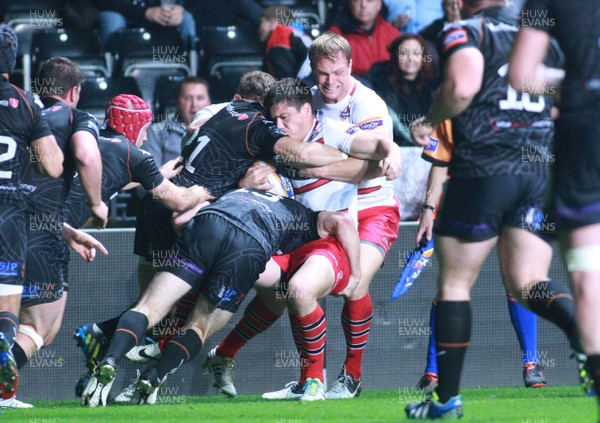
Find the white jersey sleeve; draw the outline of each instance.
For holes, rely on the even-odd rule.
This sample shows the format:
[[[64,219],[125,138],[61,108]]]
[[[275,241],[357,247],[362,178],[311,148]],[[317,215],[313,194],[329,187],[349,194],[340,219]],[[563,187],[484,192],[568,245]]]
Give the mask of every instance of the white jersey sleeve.
[[[332,147],[336,148],[350,155],[350,149],[356,133],[361,130],[358,126],[352,123],[333,120],[334,119],[324,118],[320,123],[322,136],[325,144]]]

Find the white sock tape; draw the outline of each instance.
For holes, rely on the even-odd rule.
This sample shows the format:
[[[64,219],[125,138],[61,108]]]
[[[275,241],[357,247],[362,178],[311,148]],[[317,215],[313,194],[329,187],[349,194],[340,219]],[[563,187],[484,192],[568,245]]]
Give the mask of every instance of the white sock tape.
[[[35,344],[38,351],[41,349],[44,344],[44,342],[43,337],[38,334],[31,326],[23,324],[19,325],[19,332],[29,337]]]
[[[597,244],[584,247],[571,249],[567,250],[564,255],[568,270],[572,272],[576,271],[585,272],[591,272],[600,271],[600,244]]]

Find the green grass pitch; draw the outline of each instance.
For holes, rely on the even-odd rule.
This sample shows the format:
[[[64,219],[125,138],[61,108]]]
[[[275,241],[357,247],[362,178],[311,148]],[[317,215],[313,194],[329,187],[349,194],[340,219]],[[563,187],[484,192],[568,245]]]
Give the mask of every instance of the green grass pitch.
[[[239,422],[296,423],[340,422],[377,423],[407,421],[403,410],[406,403],[420,398],[412,388],[395,391],[366,391],[358,399],[321,401],[305,404],[292,401],[280,402],[266,402],[256,395],[243,395],[231,400],[221,396],[186,397],[171,396],[167,391],[159,398],[159,403],[153,406],[110,406],[91,409],[82,407],[75,401],[60,401],[34,402],[35,409],[11,410],[1,410],[0,423],[16,422],[35,423],[98,422],[179,422],[235,423]],[[464,402],[465,422],[550,423],[581,423],[597,421],[597,403],[595,398],[585,397],[578,387],[551,387],[532,391],[524,388],[505,388],[465,389],[462,393]]]

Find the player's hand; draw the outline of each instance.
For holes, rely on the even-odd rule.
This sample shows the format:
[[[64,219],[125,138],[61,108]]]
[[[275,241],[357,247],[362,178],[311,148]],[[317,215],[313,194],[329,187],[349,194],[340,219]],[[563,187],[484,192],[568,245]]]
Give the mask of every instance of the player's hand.
[[[402,155],[398,154],[393,156],[389,156],[385,158],[379,162],[379,167],[382,173],[382,176],[385,176],[387,180],[391,181],[397,178],[400,174],[402,170],[402,161],[401,156]]]
[[[432,125],[425,121],[424,116],[412,122],[409,127],[413,141],[419,146],[428,147],[430,142],[429,136],[433,130]]]
[[[94,215],[93,220],[93,224],[96,229],[104,229],[108,222],[108,206],[103,202],[101,202],[97,205],[90,207]]]
[[[181,156],[164,163],[160,168],[160,172],[166,179],[170,179],[180,173],[183,168],[183,159]]]
[[[174,212],[172,215],[172,225],[177,233],[179,236],[181,227],[190,221],[202,207],[204,207],[210,204],[208,201],[204,201],[197,204],[193,207],[183,212]]]
[[[104,255],[108,255],[108,251],[103,244],[89,234],[73,228],[66,224],[64,225],[63,232],[63,238],[68,245],[82,257],[86,261],[91,263],[94,259],[96,254],[96,250],[100,250]]]
[[[347,298],[350,298],[354,291],[358,286],[361,276],[359,272],[358,274],[354,274],[350,275],[348,283],[345,289],[338,294],[339,296],[343,296]]]
[[[240,188],[246,188],[259,190],[266,191],[273,188],[273,185],[268,181],[267,176],[276,171],[276,169],[270,165],[265,165],[253,164],[247,171],[244,177],[237,183]]]
[[[216,198],[209,192],[209,190],[202,186],[196,185],[187,188],[186,194],[190,196],[194,200],[191,202],[195,204],[207,202]]]
[[[416,243],[418,246],[424,235],[428,241],[432,239],[433,234],[434,214],[432,210],[425,209],[421,214],[420,221],[419,219],[419,224],[416,235]]]

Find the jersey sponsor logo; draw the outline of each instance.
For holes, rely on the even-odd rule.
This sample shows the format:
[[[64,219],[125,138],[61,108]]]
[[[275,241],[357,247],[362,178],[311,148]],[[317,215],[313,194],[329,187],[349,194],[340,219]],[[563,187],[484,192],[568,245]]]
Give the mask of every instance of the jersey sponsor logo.
[[[435,152],[437,149],[440,141],[432,137],[429,137],[430,139],[429,147],[428,145],[425,149],[425,150]]]
[[[350,135],[352,135],[354,134],[360,130],[363,129],[356,126],[355,125],[350,127],[345,131]],[[370,127],[369,129],[371,129]]]
[[[286,134],[278,128],[274,126],[271,126],[270,130],[271,134],[276,136],[278,135],[282,136],[286,136]],[[271,121],[270,123],[272,123]]]
[[[119,142],[120,144],[121,140],[122,139],[116,138],[111,138],[110,141],[113,142]]]
[[[237,118],[238,121],[242,121],[248,119],[248,115],[245,113],[241,113],[243,114],[240,114]]]
[[[364,124],[360,125],[360,129],[365,130],[372,130],[378,127],[383,125],[383,121],[381,120],[372,120],[374,121],[365,122]]]
[[[6,261],[0,261],[0,276],[17,276],[19,273],[20,264],[18,262]]]
[[[55,112],[62,109],[62,106],[60,105],[54,105],[56,106],[52,106],[51,109],[52,112]]]
[[[468,36],[466,30],[462,29],[456,29],[446,34],[443,40],[443,51],[446,51],[453,47],[457,45],[464,44],[468,43]]]
[[[222,286],[220,291],[218,295],[218,297],[222,300],[220,301],[227,302],[232,301],[234,296],[237,295],[237,291],[233,289]]]
[[[19,100],[15,98],[10,98],[9,101],[10,106],[16,109],[19,105]]]

